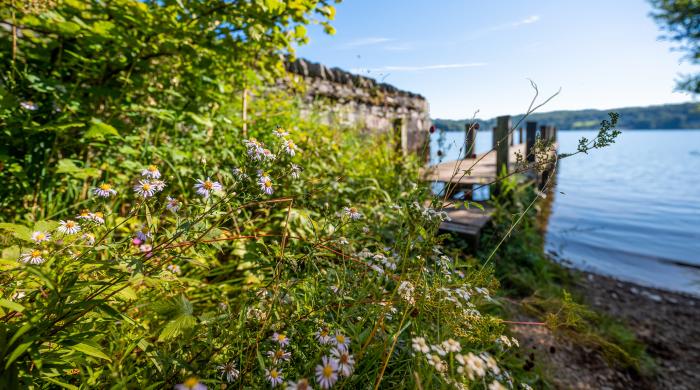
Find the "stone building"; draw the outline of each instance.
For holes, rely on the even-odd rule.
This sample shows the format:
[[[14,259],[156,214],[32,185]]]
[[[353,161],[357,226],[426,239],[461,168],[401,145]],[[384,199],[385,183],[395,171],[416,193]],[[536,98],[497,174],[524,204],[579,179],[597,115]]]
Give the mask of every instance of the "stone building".
[[[301,59],[291,62],[287,62],[287,69],[290,74],[303,77],[306,88],[306,95],[303,99],[308,103],[323,102],[329,121],[335,119],[344,124],[359,126],[371,132],[393,132],[397,145],[406,153],[426,152],[431,124],[428,102],[423,96],[398,89],[386,83],[379,83],[374,79],[350,73],[338,68],[329,68],[321,64],[311,62]]]

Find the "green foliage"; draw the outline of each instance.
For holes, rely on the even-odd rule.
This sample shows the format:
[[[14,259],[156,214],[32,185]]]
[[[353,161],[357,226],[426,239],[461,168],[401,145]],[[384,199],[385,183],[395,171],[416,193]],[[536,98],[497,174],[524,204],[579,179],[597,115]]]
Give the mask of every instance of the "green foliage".
[[[620,116],[619,127],[623,129],[700,129],[700,110],[697,103],[682,103],[643,107],[618,108],[611,110],[596,110],[591,109],[571,111],[558,111],[539,113],[533,113],[527,116],[526,120],[554,126],[561,130],[596,129],[600,126],[600,118],[606,116],[609,111],[617,112]],[[435,119],[434,123],[440,130],[464,132],[464,123],[471,123],[472,119],[457,120]],[[492,118],[487,120],[477,120],[480,124],[481,131],[488,131],[495,126],[496,119]],[[514,123],[518,122],[524,115],[520,114],[513,117]]]
[[[657,22],[665,33],[664,38],[677,42],[680,46],[680,50],[686,52],[686,59],[691,63],[696,65],[700,63],[700,24],[698,21],[700,18],[700,1],[694,0],[649,0],[654,8],[652,16]],[[700,75],[685,75],[682,79],[678,81],[678,89],[696,94],[700,93]]]

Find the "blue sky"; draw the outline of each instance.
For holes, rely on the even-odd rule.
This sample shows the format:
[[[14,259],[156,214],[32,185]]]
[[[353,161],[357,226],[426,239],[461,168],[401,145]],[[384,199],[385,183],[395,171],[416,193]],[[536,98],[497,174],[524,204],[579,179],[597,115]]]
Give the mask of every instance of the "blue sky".
[[[528,78],[539,86],[541,96],[553,94],[561,87],[561,94],[541,110],[597,108],[601,109],[691,101],[691,96],[673,91],[678,74],[698,70],[682,60],[683,53],[670,50],[674,44],[659,39],[660,29],[648,15],[652,7],[644,0],[542,1],[538,0],[480,1],[436,0],[347,0],[336,6],[335,35],[328,36],[315,26],[310,27],[310,43],[297,49],[297,55],[330,66],[336,66],[372,77],[427,97],[431,104],[431,117],[458,119],[472,116],[479,109],[477,117],[488,118],[504,114],[517,114],[525,111],[533,95]]]

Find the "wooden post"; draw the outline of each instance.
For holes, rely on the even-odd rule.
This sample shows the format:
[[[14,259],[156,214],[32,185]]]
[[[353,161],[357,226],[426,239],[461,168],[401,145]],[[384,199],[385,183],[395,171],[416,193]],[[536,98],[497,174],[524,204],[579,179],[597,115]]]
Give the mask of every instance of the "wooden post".
[[[534,148],[536,137],[537,123],[532,121],[528,121],[530,122],[526,122],[526,142],[525,140],[526,146],[525,152],[526,154],[526,158],[529,163],[534,162],[535,158],[534,153]]]
[[[523,128],[521,127],[519,127],[518,134],[519,132],[518,139],[518,144],[520,144],[524,143],[523,136]]]
[[[558,131],[557,127],[553,127],[552,130],[552,141],[555,142],[557,141],[557,135]]]
[[[395,149],[397,153],[404,153],[404,149],[403,124],[403,118],[395,118],[393,122],[394,133],[394,137]]]
[[[465,158],[476,158],[476,127],[469,123],[465,123]]]
[[[545,140],[547,139],[547,126],[545,125],[540,125],[539,136],[540,139]]]
[[[511,126],[511,121],[509,115],[497,117],[497,125],[494,134],[494,140],[496,152],[496,176],[500,175],[502,171],[509,172],[509,139],[508,139]],[[493,187],[494,194],[498,194],[500,191],[500,183],[497,182]]]

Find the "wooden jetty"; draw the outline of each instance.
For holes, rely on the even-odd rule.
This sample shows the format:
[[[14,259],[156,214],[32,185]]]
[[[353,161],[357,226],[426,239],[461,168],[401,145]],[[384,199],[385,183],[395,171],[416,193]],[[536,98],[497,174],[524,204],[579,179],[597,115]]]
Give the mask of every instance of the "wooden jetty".
[[[490,194],[499,192],[497,180],[499,172],[515,173],[518,155],[526,162],[534,162],[534,146],[538,138],[544,138],[556,142],[557,129],[551,126],[537,126],[537,122],[526,122],[525,133],[522,128],[518,129],[520,143],[514,144],[515,130],[511,128],[510,116],[497,117],[497,125],[493,130],[493,144],[490,152],[475,155],[476,127],[465,124],[465,157],[459,160],[445,162],[424,168],[420,173],[425,181],[442,183],[445,185],[448,200],[458,193],[465,194],[464,198],[458,200],[471,200],[471,196],[475,188],[488,186]],[[466,208],[463,202],[447,202],[454,204],[443,209],[450,218],[440,224],[440,230],[457,234],[466,238],[472,247],[476,249],[483,228],[487,226],[491,219],[492,210],[486,208],[482,210],[476,207]],[[548,173],[538,176],[535,172],[524,172],[532,180],[546,180]]]

